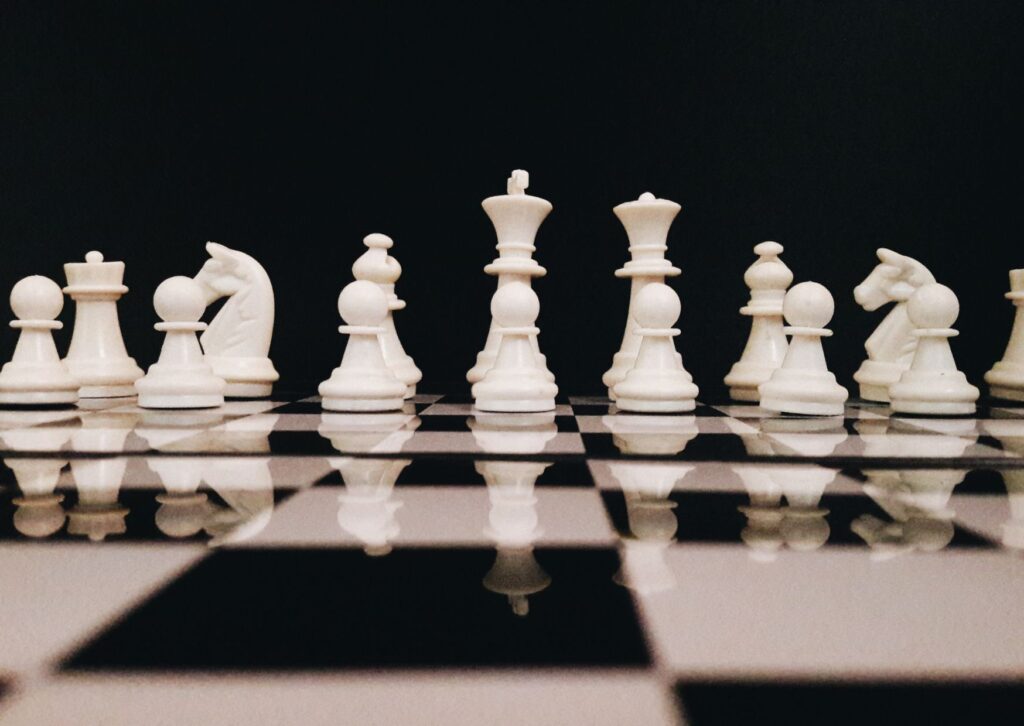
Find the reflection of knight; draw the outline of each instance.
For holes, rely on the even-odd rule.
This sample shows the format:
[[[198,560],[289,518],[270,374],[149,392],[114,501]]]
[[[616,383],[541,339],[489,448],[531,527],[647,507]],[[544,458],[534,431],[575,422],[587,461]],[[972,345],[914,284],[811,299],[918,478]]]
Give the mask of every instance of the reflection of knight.
[[[954,536],[953,511],[947,506],[954,487],[963,480],[967,472],[950,470],[865,470],[868,480],[864,487],[865,491],[892,519],[888,522],[871,515],[859,516],[851,525],[851,529],[859,536],[881,557],[888,557],[903,552],[917,550],[932,552],[945,548]]]
[[[391,542],[400,534],[400,528],[395,515],[403,503],[392,500],[394,486],[398,478],[411,461],[406,459],[386,459],[343,457],[334,457],[329,460],[330,465],[340,473],[345,486],[345,492],[339,495],[338,523],[341,528],[363,543],[366,554],[373,556],[387,555],[392,549]]]
[[[268,356],[272,337],[275,311],[272,285],[264,268],[252,256],[209,241],[205,247],[210,257],[194,279],[205,293],[207,306],[224,297],[229,298],[199,339],[206,358],[216,375],[227,380],[226,397],[265,397],[271,394],[273,383],[280,377]]]
[[[855,301],[866,310],[873,311],[890,302],[897,303],[865,343],[867,357],[853,377],[860,385],[860,396],[867,400],[888,402],[888,387],[898,381],[904,371],[909,368],[917,345],[917,338],[906,311],[906,302],[916,289],[925,284],[936,282],[934,276],[918,261],[884,248],[876,250],[880,262],[863,282],[854,289]]]
[[[506,596],[513,611],[519,617],[527,616],[529,610],[528,596],[541,592],[550,585],[551,579],[536,561],[533,552],[533,544],[542,534],[536,510],[537,501],[534,491],[536,481],[551,463],[531,461],[480,461],[475,464],[476,471],[486,480],[490,502],[489,525],[485,532],[496,544],[497,550],[495,563],[482,581],[486,589]]]
[[[602,417],[602,423],[612,434],[614,444],[623,454],[652,455],[676,455],[682,452],[690,441],[698,435],[698,428],[695,415],[674,416],[662,415],[632,415],[616,413]]]
[[[532,454],[543,452],[548,442],[557,436],[557,426],[555,422],[555,412],[551,412],[506,414],[500,413],[477,413],[467,419],[467,425],[471,430],[476,443],[485,453]]]

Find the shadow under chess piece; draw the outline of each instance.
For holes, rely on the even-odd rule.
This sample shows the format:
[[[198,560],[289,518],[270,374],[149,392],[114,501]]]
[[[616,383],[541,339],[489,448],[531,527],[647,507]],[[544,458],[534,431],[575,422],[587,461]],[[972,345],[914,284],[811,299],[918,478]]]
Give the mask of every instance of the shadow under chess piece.
[[[760,257],[745,271],[744,280],[751,292],[751,297],[747,305],[740,309],[740,314],[751,318],[751,327],[749,337],[739,360],[734,364],[723,381],[729,388],[729,395],[733,400],[758,402],[760,397],[758,387],[769,380],[773,372],[782,365],[788,345],[783,328],[783,301],[786,290],[793,281],[793,273],[778,257],[783,251],[783,246],[775,242],[767,241],[754,246],[754,253]]]
[[[393,240],[386,235],[375,233],[366,236],[362,241],[368,249],[353,263],[352,270],[355,280],[365,280],[378,284],[387,297],[388,303],[388,313],[381,326],[384,330],[380,337],[381,346],[385,361],[395,374],[407,387],[405,399],[415,396],[417,385],[422,378],[422,374],[410,356],[406,353],[398,336],[393,317],[394,312],[405,308],[406,303],[395,294],[395,285],[402,272],[401,264],[387,252],[393,245]]]
[[[612,434],[613,443],[620,452],[631,455],[677,455],[683,452],[687,444],[698,435],[699,431],[695,416],[687,416],[631,415],[617,413],[602,416],[602,423]]]
[[[196,333],[206,328],[206,323],[198,322],[205,308],[205,300],[201,286],[189,277],[177,276],[163,281],[156,289],[153,300],[155,310],[162,322],[154,325],[155,330],[166,333],[158,361],[151,365],[146,375],[135,382],[139,407],[155,409],[196,409],[220,407],[224,402],[225,380],[215,374],[204,358]]]
[[[648,285],[654,283],[664,283],[666,278],[680,275],[681,271],[666,258],[668,232],[681,207],[678,203],[664,199],[658,199],[650,192],[642,194],[637,200],[620,204],[613,208],[613,212],[625,228],[629,242],[629,251],[631,258],[623,267],[615,271],[615,277],[631,279],[629,306],[627,314],[625,331],[620,348],[614,355],[612,365],[602,376],[602,381],[607,388],[609,397],[614,400],[614,386],[620,382],[634,365],[641,341],[635,316],[637,295]]]
[[[859,385],[860,397],[866,400],[889,402],[889,388],[909,367],[918,343],[906,309],[907,300],[922,285],[934,283],[935,279],[928,269],[918,261],[884,248],[879,248],[876,253],[880,262],[854,290],[854,299],[866,311],[874,311],[891,302],[896,303],[865,343],[867,357],[853,376]]]
[[[539,298],[527,284],[513,281],[499,288],[491,299],[491,313],[501,335],[494,364],[472,388],[475,408],[481,411],[504,412],[541,412],[554,410],[558,388],[547,376],[531,344],[531,338],[539,332],[535,325],[539,310]]]
[[[672,326],[679,320],[681,305],[678,295],[669,286],[659,283],[649,283],[637,294],[633,315],[637,326],[634,331],[641,339],[634,364],[621,381],[612,386],[617,409],[632,412],[657,413],[689,412],[695,409],[698,390],[676,350],[673,339],[680,331]]]
[[[1024,269],[1010,270],[1010,291],[1005,294],[1006,298],[1012,301],[1015,308],[1015,315],[1011,334],[1003,356],[983,377],[989,386],[990,395],[995,398],[1019,401],[1024,401],[1024,311]]]
[[[372,412],[401,410],[407,387],[385,363],[380,338],[385,329],[381,326],[388,314],[388,303],[386,295],[375,283],[364,280],[348,283],[338,297],[338,311],[346,324],[339,327],[339,332],[348,334],[349,338],[340,364],[319,387],[323,409],[329,411]]]
[[[553,207],[551,203],[544,199],[524,193],[529,185],[529,173],[524,170],[514,170],[506,181],[506,194],[489,197],[482,201],[482,207],[494,226],[497,237],[498,258],[484,268],[485,274],[498,276],[497,289],[514,282],[530,285],[532,278],[544,276],[547,271],[533,259],[535,237],[540,226]],[[475,365],[467,373],[467,379],[470,384],[480,382],[496,360],[502,333],[493,317],[484,347],[478,354]],[[554,375],[546,368],[546,360],[539,348],[538,333],[529,335],[529,342],[545,379],[554,383]]]
[[[62,328],[63,324],[56,319],[63,307],[64,299],[59,286],[48,278],[39,275],[23,278],[13,288],[10,295],[10,305],[17,319],[10,323],[11,327],[21,330],[12,359],[0,371],[0,405],[34,405],[75,404],[79,398],[79,383],[59,357],[53,337],[53,331]]]
[[[889,389],[892,411],[899,413],[945,415],[969,415],[975,412],[980,390],[968,382],[965,375],[957,369],[948,339],[959,334],[950,327],[956,320],[959,312],[959,303],[955,294],[946,286],[934,283],[920,287],[907,302],[907,312],[919,341],[911,365]]]
[[[834,311],[834,301],[830,292],[823,286],[814,282],[803,282],[791,288],[785,295],[783,306],[784,317],[789,325],[783,331],[792,336],[782,366],[774,371],[770,379],[759,387],[761,408],[771,411],[807,415],[830,416],[843,414],[848,396],[847,390],[836,382],[836,378],[828,369],[823,350],[821,338],[832,335],[832,331],[824,327],[832,318]]]
[[[228,299],[199,338],[202,348],[214,374],[226,381],[224,395],[230,398],[261,398],[271,395],[273,383],[280,378],[269,357],[275,314],[274,294],[270,279],[262,265],[249,255],[214,242],[207,242],[206,249],[210,257],[193,279],[200,287],[207,307],[223,297]]]

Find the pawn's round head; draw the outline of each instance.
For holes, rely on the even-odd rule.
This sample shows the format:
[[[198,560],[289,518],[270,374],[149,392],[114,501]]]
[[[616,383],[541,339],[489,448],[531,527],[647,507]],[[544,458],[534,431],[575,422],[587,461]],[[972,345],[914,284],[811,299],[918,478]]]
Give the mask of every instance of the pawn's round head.
[[[380,248],[387,249],[393,247],[393,240],[389,236],[379,233],[372,233],[364,237],[363,242],[366,247],[371,248]]]
[[[650,283],[643,288],[635,299],[634,316],[637,323],[643,328],[662,329],[671,328],[679,319],[681,312],[681,303],[679,297],[671,287],[662,283]]]
[[[949,328],[957,319],[959,312],[959,302],[954,292],[946,286],[936,283],[930,283],[922,286],[915,291],[909,299],[907,305],[907,313],[915,327],[924,329]]]
[[[496,291],[491,300],[491,312],[495,320],[503,328],[529,327],[534,325],[539,314],[540,307],[538,297],[529,285],[519,282],[513,282],[504,285]]]
[[[43,276],[35,275],[23,279],[16,283],[10,294],[10,302],[11,308],[17,318],[21,320],[54,320],[60,313],[63,307],[64,299],[61,289],[53,280]]]
[[[154,307],[158,316],[165,322],[195,322],[199,320],[205,310],[206,302],[201,286],[191,278],[183,276],[175,276],[163,281],[157,288],[154,294]]]
[[[783,313],[788,324],[795,327],[822,328],[826,326],[832,318],[834,313],[834,300],[829,290],[819,283],[807,281],[796,285],[785,294],[783,306]]]
[[[388,312],[388,304],[387,297],[378,285],[364,279],[347,284],[340,294],[338,300],[338,309],[341,317],[348,325],[363,326],[379,326],[385,319]]]

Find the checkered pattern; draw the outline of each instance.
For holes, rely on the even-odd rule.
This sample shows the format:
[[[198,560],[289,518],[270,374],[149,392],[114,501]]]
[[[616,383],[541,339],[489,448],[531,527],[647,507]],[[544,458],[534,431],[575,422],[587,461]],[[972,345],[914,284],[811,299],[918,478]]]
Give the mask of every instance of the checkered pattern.
[[[1018,618],[1024,583],[1024,408],[989,406],[970,419],[896,418],[877,405],[856,404],[834,419],[770,416],[754,406],[701,405],[692,416],[638,416],[619,413],[602,398],[569,398],[551,414],[485,415],[457,397],[419,396],[400,413],[369,415],[323,414],[315,398],[236,403],[208,412],[154,412],[110,401],[92,410],[7,411],[0,421],[0,585],[9,627],[0,632],[0,722],[38,723],[734,723],[752,718],[819,723],[824,707],[885,722],[885,709],[998,723],[1022,694],[1024,634]]]

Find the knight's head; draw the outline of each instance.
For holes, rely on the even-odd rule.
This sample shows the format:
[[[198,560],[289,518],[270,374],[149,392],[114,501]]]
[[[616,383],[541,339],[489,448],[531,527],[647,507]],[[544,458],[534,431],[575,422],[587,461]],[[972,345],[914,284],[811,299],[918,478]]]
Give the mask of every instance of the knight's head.
[[[920,263],[915,260],[885,248],[879,248],[877,252],[879,263],[871,272],[854,290],[855,301],[868,311],[874,310],[889,302],[895,301],[899,302],[906,301],[920,285],[935,281],[929,271]]]
[[[219,298],[232,295],[239,291],[245,282],[244,271],[239,264],[240,260],[238,253],[220,244],[213,242],[207,242],[206,249],[210,256],[194,279],[202,288],[204,293],[207,297],[207,304]]]

